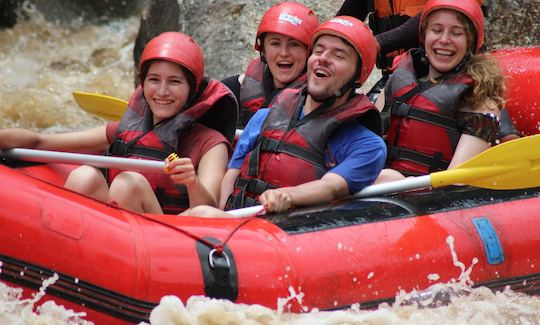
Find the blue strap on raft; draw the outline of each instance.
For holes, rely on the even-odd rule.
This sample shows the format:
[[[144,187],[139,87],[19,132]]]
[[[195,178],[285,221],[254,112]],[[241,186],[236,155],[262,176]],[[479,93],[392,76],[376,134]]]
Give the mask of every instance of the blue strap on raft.
[[[494,228],[491,222],[487,218],[483,217],[473,218],[472,221],[476,229],[479,234],[483,244],[487,260],[489,264],[500,264],[504,262],[504,255],[500,241]]]

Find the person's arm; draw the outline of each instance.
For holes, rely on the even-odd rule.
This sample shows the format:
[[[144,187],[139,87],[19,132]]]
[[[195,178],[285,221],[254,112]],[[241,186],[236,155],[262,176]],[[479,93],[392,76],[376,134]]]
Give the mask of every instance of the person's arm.
[[[176,184],[180,184],[186,186],[189,198],[190,206],[204,205],[217,206],[219,199],[221,182],[226,170],[228,151],[227,146],[223,143],[219,143],[207,151],[201,158],[196,172],[191,159],[186,157],[176,159],[171,162],[166,162],[166,167],[170,172],[172,181]]]
[[[257,111],[248,122],[236,144],[232,156],[228,165],[228,168],[241,168],[244,159],[246,155],[254,149],[258,139],[262,125],[264,122],[269,112],[269,108],[262,108]]]
[[[279,212],[287,210],[291,206],[304,206],[325,203],[356,192],[373,183],[384,166],[386,155],[386,146],[380,137],[358,123],[354,122],[343,126],[334,132],[329,139],[329,148],[335,160],[336,166],[328,171],[321,179],[296,186],[265,191],[259,198],[260,202],[267,205],[270,212]]]
[[[417,48],[419,45],[419,38],[418,33],[421,14],[420,12],[419,14],[409,19],[397,27],[388,31],[376,35],[376,39],[380,49],[380,53],[383,54],[389,53],[396,50],[403,49]]]
[[[106,134],[106,125],[81,131],[53,134],[45,134],[23,129],[8,129],[0,130],[0,148],[5,149],[18,147],[69,152],[88,153],[100,153],[106,150],[109,145]]]
[[[328,202],[344,196],[348,194],[349,190],[347,182],[339,175],[331,173],[326,173],[321,179],[309,182],[293,187],[286,187],[272,190],[268,190],[259,196],[259,200],[261,204],[266,205],[269,212],[280,212],[288,210],[292,205],[297,206],[308,206]]]
[[[487,99],[478,107],[473,108],[466,105],[460,108],[456,114],[456,118],[461,135],[450,163],[448,169],[456,167],[485,150],[489,149],[496,141],[499,129],[500,110],[492,99]]]
[[[236,180],[240,174],[240,168],[229,168],[226,173],[221,184],[221,195],[218,207],[224,209],[228,199],[231,194],[233,193]]]
[[[345,0],[341,7],[336,14],[336,16],[346,15],[347,16],[351,16],[356,18],[364,22],[369,13],[368,2],[370,1],[360,0],[362,1],[356,0]]]
[[[458,142],[455,152],[449,165],[448,169],[454,168],[458,166],[480,153],[490,148],[490,144],[485,140],[475,136],[467,134],[462,134]]]

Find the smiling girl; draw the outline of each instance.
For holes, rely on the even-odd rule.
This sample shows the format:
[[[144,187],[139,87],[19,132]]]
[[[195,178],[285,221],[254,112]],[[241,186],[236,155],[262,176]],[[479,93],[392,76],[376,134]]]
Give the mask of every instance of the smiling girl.
[[[484,18],[480,5],[474,0],[432,0],[427,3],[420,22],[420,40],[423,45],[421,49],[411,50],[403,55],[398,67],[391,76],[385,88],[384,105],[378,101],[378,107],[383,107],[383,112],[389,115],[389,126],[387,132],[388,155],[387,166],[391,168],[383,170],[377,182],[389,181],[413,175],[420,175],[455,167],[495,144],[499,125],[500,110],[504,104],[504,79],[494,59],[488,54],[477,54],[484,42]]]
[[[25,147],[48,150],[93,153],[107,152],[108,155],[141,159],[164,160],[170,153],[176,153],[180,158],[165,163],[167,174],[112,170],[103,171],[91,166],[84,165],[74,169],[66,180],[65,187],[99,200],[117,205],[136,212],[157,214],[166,213],[175,214],[200,204],[216,206],[219,199],[221,181],[225,173],[231,141],[234,135],[238,106],[233,94],[222,83],[204,77],[204,59],[200,48],[192,38],[180,32],[165,32],[149,41],[141,56],[139,86],[132,96],[125,114],[119,122],[114,122],[89,130],[58,134],[40,134],[29,130],[15,129],[0,130],[0,148]]]
[[[239,100],[240,108],[238,127],[243,129],[249,120],[258,109],[268,107],[282,89],[289,87],[299,87],[305,83],[306,64],[309,53],[309,45],[312,34],[319,24],[318,19],[313,11],[300,3],[292,2],[284,2],[272,6],[266,11],[261,20],[258,28],[254,47],[259,53],[259,57],[250,62],[244,74],[226,78],[222,81],[233,91]]]

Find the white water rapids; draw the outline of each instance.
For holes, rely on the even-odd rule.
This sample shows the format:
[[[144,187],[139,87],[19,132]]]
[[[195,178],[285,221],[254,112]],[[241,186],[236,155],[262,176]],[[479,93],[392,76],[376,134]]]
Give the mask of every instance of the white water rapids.
[[[30,10],[32,19],[18,24],[12,29],[0,31],[0,127],[22,127],[51,132],[93,126],[104,121],[88,115],[77,107],[71,95],[72,90],[96,92],[128,100],[133,89],[132,62],[133,41],[137,32],[138,22],[136,18],[115,22],[102,26],[82,26],[71,27],[59,26],[46,22],[39,14]],[[472,288],[468,276],[475,261],[459,261],[453,250],[453,241],[448,240],[448,254],[453,256],[456,267],[462,269],[462,277],[449,284],[437,284],[444,291],[461,293],[452,296],[450,304],[434,308],[420,308],[415,304],[404,305],[396,304],[392,306],[384,304],[371,311],[359,310],[357,305],[349,310],[327,312],[311,311],[301,314],[293,314],[282,311],[276,311],[257,305],[245,305],[195,296],[184,302],[174,297],[163,297],[160,305],[152,311],[151,324],[379,324],[540,324],[540,299],[507,290],[495,293],[485,288]],[[52,302],[44,302],[39,294],[31,300],[22,298],[20,288],[12,288],[0,283],[0,324],[86,324],[85,316],[76,310],[71,312]],[[399,293],[396,301],[407,301],[412,293]],[[438,274],[425,274],[434,284],[438,278]]]

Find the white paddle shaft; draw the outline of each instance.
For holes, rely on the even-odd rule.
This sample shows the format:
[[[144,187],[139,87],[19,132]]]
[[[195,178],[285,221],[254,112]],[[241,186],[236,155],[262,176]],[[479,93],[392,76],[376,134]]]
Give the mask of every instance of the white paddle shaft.
[[[97,155],[74,153],[18,148],[12,148],[14,149],[2,150],[2,156],[26,161],[48,163],[59,163],[83,165],[89,165],[100,168],[109,168],[145,172],[164,173],[164,161],[159,161],[116,157]]]

